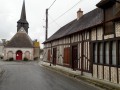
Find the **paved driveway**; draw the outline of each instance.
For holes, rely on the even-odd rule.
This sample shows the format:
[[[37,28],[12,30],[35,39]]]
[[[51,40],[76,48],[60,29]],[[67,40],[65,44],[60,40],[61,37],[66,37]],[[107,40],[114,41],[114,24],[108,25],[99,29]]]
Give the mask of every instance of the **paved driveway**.
[[[29,63],[25,62],[1,62],[0,63],[2,63],[2,67],[5,69],[5,73],[3,75],[0,80],[0,90],[101,90],[93,86],[90,86],[86,84],[79,81],[77,81],[68,77],[57,73],[52,71],[50,71],[43,67],[38,65],[36,62],[27,62]]]

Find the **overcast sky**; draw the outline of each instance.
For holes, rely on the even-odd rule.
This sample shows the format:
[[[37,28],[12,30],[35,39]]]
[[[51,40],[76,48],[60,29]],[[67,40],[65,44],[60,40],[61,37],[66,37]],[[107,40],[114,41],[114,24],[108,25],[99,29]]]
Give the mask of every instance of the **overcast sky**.
[[[49,13],[49,30],[48,35],[49,37],[54,33],[61,27],[68,23],[69,22],[75,19],[76,19],[76,13],[80,7],[83,10],[84,14],[96,8],[95,4],[96,5],[100,0],[81,0],[82,1],[71,10],[63,16],[54,22],[52,21],[55,19],[65,12],[73,6],[78,2],[81,1],[79,0],[56,0],[56,1],[52,7],[50,8]],[[47,8],[51,5],[54,0],[25,0],[26,4],[26,10],[27,20],[29,23],[29,27],[30,25],[29,32],[28,30],[30,36],[33,40],[36,39],[38,39],[40,42],[41,44],[45,39],[45,27],[44,29],[45,23],[45,12],[46,8]],[[1,39],[5,39],[10,40],[15,34],[17,30],[17,22],[20,18],[21,11],[23,2],[23,0],[0,0],[0,37]],[[43,47],[43,45],[40,46]]]

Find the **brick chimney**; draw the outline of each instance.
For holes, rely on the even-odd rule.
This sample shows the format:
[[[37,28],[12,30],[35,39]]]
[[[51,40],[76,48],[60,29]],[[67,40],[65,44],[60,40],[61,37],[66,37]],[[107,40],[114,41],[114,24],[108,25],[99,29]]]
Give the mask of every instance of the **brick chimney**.
[[[77,20],[79,20],[83,15],[83,11],[81,11],[81,7],[77,12]]]

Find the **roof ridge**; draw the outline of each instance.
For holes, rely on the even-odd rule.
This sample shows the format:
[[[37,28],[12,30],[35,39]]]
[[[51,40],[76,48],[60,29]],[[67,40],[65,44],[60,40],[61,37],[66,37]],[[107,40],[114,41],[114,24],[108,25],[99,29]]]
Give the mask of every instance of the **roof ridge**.
[[[5,46],[6,47],[24,47],[28,48],[28,47],[32,48],[33,47],[33,43],[32,40],[27,33],[21,33],[17,32],[10,40]]]
[[[79,20],[75,19],[61,27],[61,28],[57,30],[59,31],[57,31],[49,38],[44,42],[43,43],[49,42],[53,40],[61,38],[65,36],[67,36],[71,34],[76,33],[76,32],[84,30],[84,29],[92,27],[99,24],[103,21],[103,10],[99,8],[96,8],[92,10],[93,11],[88,12],[82,16]]]

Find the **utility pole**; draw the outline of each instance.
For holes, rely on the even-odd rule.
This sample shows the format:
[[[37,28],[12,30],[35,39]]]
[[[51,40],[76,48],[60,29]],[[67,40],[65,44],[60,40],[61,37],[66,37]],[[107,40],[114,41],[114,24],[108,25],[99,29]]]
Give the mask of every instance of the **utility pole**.
[[[45,40],[49,39],[48,38],[48,9],[46,9],[46,33],[45,38],[46,36]]]

